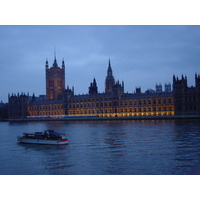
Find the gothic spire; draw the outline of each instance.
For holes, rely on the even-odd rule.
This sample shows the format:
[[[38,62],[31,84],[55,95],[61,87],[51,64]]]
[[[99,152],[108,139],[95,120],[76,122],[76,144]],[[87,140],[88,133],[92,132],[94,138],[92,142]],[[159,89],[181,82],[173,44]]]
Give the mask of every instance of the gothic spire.
[[[65,68],[65,63],[63,58],[62,64],[62,68]]]
[[[56,47],[54,45],[54,60],[53,67],[58,67],[57,61],[56,58]]]
[[[45,67],[48,68],[48,60],[46,58],[46,62]]]
[[[94,77],[93,82],[93,86],[96,87],[97,87],[96,80]]]
[[[113,76],[112,71],[110,59],[109,60],[108,65],[107,74],[105,82],[105,92],[108,93],[112,92],[112,91],[113,85],[114,87],[115,80]]]
[[[54,58],[56,61],[56,47],[54,45]]]
[[[110,60],[109,58],[108,68],[107,73],[108,76],[112,76],[112,70]]]

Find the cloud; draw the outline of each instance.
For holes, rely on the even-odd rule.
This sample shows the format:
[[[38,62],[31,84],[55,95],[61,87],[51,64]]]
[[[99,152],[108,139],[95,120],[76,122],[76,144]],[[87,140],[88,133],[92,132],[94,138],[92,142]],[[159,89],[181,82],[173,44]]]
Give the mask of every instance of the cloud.
[[[75,93],[84,93],[88,92],[88,88],[91,81],[96,78],[99,91],[103,92],[105,88],[105,80],[108,64],[108,60],[110,57],[114,75],[116,80],[123,80],[125,83],[125,89],[130,92],[134,91],[135,86],[141,86],[143,91],[150,87],[153,88],[158,81],[163,84],[167,81],[171,82],[173,74],[181,76],[183,74],[188,75],[188,80],[193,80],[195,72],[199,72],[200,60],[200,36],[200,26],[0,26],[0,41],[2,50],[0,56],[0,72],[1,76],[0,81],[1,88],[0,89],[0,100],[7,101],[7,93],[27,90],[38,95],[45,92],[45,62],[47,57],[50,66],[53,62],[54,58],[54,46],[56,46],[56,56],[59,66],[64,58],[66,66],[66,85],[75,86]]]

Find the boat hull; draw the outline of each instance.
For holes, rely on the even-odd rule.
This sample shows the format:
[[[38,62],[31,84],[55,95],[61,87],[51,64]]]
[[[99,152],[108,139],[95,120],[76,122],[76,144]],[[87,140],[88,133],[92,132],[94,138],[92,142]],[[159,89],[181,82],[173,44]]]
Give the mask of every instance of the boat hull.
[[[36,139],[22,138],[18,137],[18,141],[19,143],[34,144],[45,144],[50,145],[48,144],[53,145],[59,145],[68,144],[68,140],[66,139],[57,140],[53,140],[45,139],[47,140],[43,139]]]

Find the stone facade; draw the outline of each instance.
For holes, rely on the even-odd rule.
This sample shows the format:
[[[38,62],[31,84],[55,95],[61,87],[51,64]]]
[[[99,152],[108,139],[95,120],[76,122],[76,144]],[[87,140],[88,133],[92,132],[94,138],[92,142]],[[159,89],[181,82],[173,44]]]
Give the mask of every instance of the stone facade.
[[[56,57],[51,68],[49,68],[47,60],[45,65],[46,73],[46,97],[41,94],[39,99],[34,96],[30,97],[24,94],[19,95],[9,95],[9,116],[11,119],[15,118],[38,117],[51,117],[55,118],[67,115],[81,116],[92,115],[97,115],[101,117],[105,117],[152,116],[162,116],[185,115],[200,115],[200,76],[195,74],[195,87],[187,87],[187,77],[182,77],[180,80],[174,76],[173,79],[173,87],[171,92],[171,84],[165,84],[165,91],[162,91],[162,85],[157,83],[155,91],[150,89],[143,93],[141,92],[141,88],[136,88],[135,93],[124,93],[124,82],[115,81],[109,59],[107,74],[105,81],[105,92],[99,94],[96,79],[94,78],[89,87],[88,94],[80,95],[74,95],[74,88],[70,89],[69,87],[65,88],[65,65],[63,60],[62,63],[62,67],[58,68]]]
[[[106,93],[98,93],[100,94],[88,95],[75,95],[69,99],[68,103],[69,107],[68,115],[97,115],[101,117],[114,117],[119,116],[117,117],[130,116],[165,116],[174,115],[174,103],[172,93],[164,93],[160,94],[156,93],[146,94],[142,93],[138,94],[128,94],[116,95],[113,93],[110,94]]]
[[[29,115],[28,110],[29,101],[29,97],[28,93],[27,96],[25,93],[21,93],[21,96],[18,92],[17,96],[16,94],[9,95],[9,105],[8,110],[9,118],[12,119],[23,119],[27,117]]]
[[[63,98],[63,92],[65,88],[65,64],[63,59],[62,63],[62,67],[61,68],[59,67],[58,66],[56,58],[55,57],[54,62],[51,68],[49,68],[48,63],[48,61],[46,61],[46,96],[47,100],[62,100]]]

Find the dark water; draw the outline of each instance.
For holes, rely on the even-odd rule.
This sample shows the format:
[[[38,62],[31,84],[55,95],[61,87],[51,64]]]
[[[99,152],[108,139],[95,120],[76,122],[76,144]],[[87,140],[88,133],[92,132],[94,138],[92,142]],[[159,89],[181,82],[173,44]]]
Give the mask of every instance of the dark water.
[[[200,159],[200,120],[154,120],[150,121],[116,121],[94,122],[38,122],[18,123],[0,122],[0,174],[13,175],[13,174],[20,175],[51,175],[55,174],[60,175],[89,175],[91,174],[100,175],[176,175],[187,174]],[[17,144],[17,136],[25,132],[42,131],[46,129],[53,129],[59,132],[65,132],[69,141],[69,145],[59,146],[43,145],[21,144]]]

